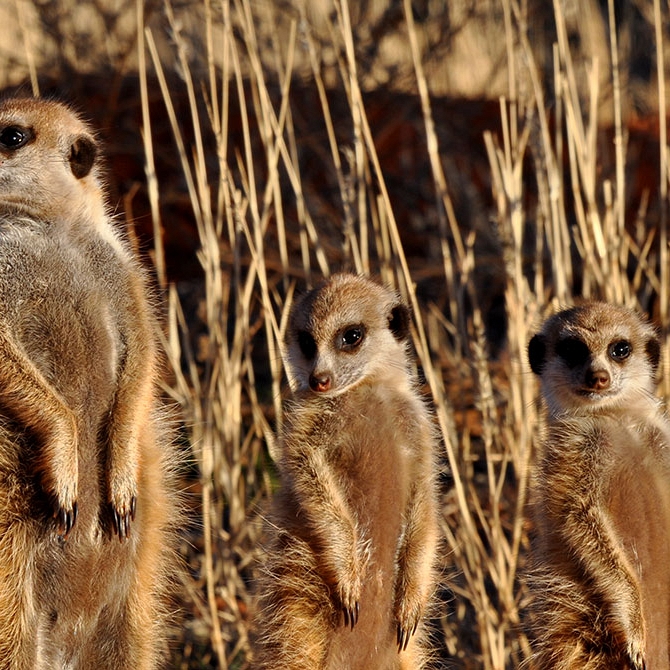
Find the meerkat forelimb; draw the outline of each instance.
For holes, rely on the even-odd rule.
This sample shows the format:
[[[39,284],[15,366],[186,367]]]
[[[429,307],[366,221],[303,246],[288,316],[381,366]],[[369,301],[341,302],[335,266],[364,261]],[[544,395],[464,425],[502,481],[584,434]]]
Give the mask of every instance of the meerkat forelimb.
[[[304,296],[291,309],[286,338],[287,368],[292,395],[280,444],[279,468],[282,486],[276,494],[268,526],[269,544],[259,588],[259,609],[256,624],[256,667],[297,669],[382,668],[386,670],[424,667],[423,622],[433,586],[433,563],[438,538],[435,481],[435,433],[429,413],[418,393],[408,354],[410,312],[395,293],[361,276],[339,274]]]
[[[666,559],[670,544],[670,425],[654,394],[660,347],[655,330],[634,311],[602,302],[588,302],[550,317],[529,343],[529,362],[539,379],[548,410],[548,423],[535,478],[533,512],[538,532],[531,551],[535,570],[530,582],[533,587],[537,667],[569,670],[633,668],[637,670],[669,667],[668,636],[670,629],[670,571]]]

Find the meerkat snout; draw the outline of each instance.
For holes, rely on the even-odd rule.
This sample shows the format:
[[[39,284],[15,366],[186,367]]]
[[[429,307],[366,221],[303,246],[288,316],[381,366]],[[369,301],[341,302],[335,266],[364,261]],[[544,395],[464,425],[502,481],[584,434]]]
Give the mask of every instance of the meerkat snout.
[[[606,369],[602,369],[594,370],[590,369],[586,371],[585,385],[587,390],[603,391],[610,387],[610,376]]]
[[[327,392],[331,387],[331,377],[330,373],[322,373],[318,375],[311,374],[309,380],[309,385],[312,391],[316,392],[321,393]]]

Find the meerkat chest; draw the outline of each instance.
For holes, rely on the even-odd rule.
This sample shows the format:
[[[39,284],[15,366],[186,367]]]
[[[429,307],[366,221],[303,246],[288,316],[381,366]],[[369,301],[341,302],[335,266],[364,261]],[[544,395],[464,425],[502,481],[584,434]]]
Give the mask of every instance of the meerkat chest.
[[[341,438],[331,451],[330,456],[333,466],[349,484],[350,495],[358,498],[364,506],[394,508],[403,507],[406,493],[411,483],[412,469],[411,436],[407,429],[406,409],[402,403],[383,392],[361,388],[359,392],[344,400],[340,416],[341,426]]]
[[[318,452],[326,468],[339,483],[353,505],[363,507],[375,507],[390,495],[394,497],[392,507],[401,502],[408,487],[411,475],[411,461],[408,436],[395,406],[373,389],[362,389],[322,402],[306,403],[296,408],[290,417],[284,448],[287,461],[299,469],[305,454]]]
[[[91,389],[95,389],[98,396],[108,395],[104,390],[111,392],[122,345],[114,321],[110,289],[97,275],[89,257],[76,247],[45,236],[16,233],[0,237],[0,320],[6,332],[49,382],[72,404],[79,405],[90,401]]]
[[[663,431],[653,425],[604,416],[587,421],[568,421],[552,426],[547,442],[547,452],[541,467],[541,483],[545,505],[554,519],[559,523],[571,509],[591,503],[600,507],[603,513],[617,519],[639,519],[641,524],[643,517],[667,516],[659,510],[670,510],[670,468],[668,464],[668,447]]]

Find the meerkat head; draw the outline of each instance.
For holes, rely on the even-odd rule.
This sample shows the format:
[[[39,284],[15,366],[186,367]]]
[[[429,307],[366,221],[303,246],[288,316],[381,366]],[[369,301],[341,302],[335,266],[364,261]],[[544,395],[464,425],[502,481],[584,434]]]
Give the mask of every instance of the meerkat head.
[[[337,395],[367,379],[401,374],[406,378],[409,334],[410,310],[395,293],[363,277],[347,274],[337,274],[319,287],[309,292],[296,302],[291,310],[286,338],[289,380],[293,391],[311,391],[317,394]]]
[[[530,340],[528,351],[531,368],[541,379],[542,390],[550,412],[554,416],[565,414],[586,414],[613,409],[619,410],[645,403],[653,396],[656,372],[660,356],[660,343],[653,327],[632,310],[602,302],[590,302],[560,312],[548,319],[539,333]]]
[[[101,216],[104,207],[97,166],[98,145],[89,127],[68,107],[55,101],[31,99],[9,99],[0,103],[0,206],[34,218],[49,219],[80,214],[91,217]]]

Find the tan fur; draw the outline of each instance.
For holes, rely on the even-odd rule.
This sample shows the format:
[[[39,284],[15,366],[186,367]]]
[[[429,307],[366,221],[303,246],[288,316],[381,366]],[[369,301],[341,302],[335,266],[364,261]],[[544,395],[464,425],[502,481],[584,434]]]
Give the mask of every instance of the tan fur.
[[[417,393],[408,355],[409,312],[394,293],[362,277],[342,273],[306,295],[292,308],[287,335],[289,381],[294,392],[280,446],[279,469],[283,485],[274,500],[268,531],[271,539],[259,586],[255,669],[393,670],[425,667],[424,630],[422,619],[433,589],[433,561],[438,535],[437,523],[433,427],[427,408]]]
[[[8,100],[0,104],[0,667],[14,670],[50,668],[127,670],[156,668],[163,643],[164,597],[173,548],[174,499],[170,471],[170,451],[156,399],[157,358],[154,322],[143,277],[107,216],[98,170],[97,143],[89,128],[63,104],[38,100]]]
[[[654,395],[654,377],[659,358],[659,345],[653,328],[633,311],[604,303],[586,303],[550,318],[528,346],[532,369],[540,375],[542,391],[550,412],[542,457],[537,468],[533,510],[538,534],[533,546],[534,573],[531,579],[535,644],[534,668],[564,670],[609,670],[630,669],[661,670],[669,668],[670,593],[670,426]]]

